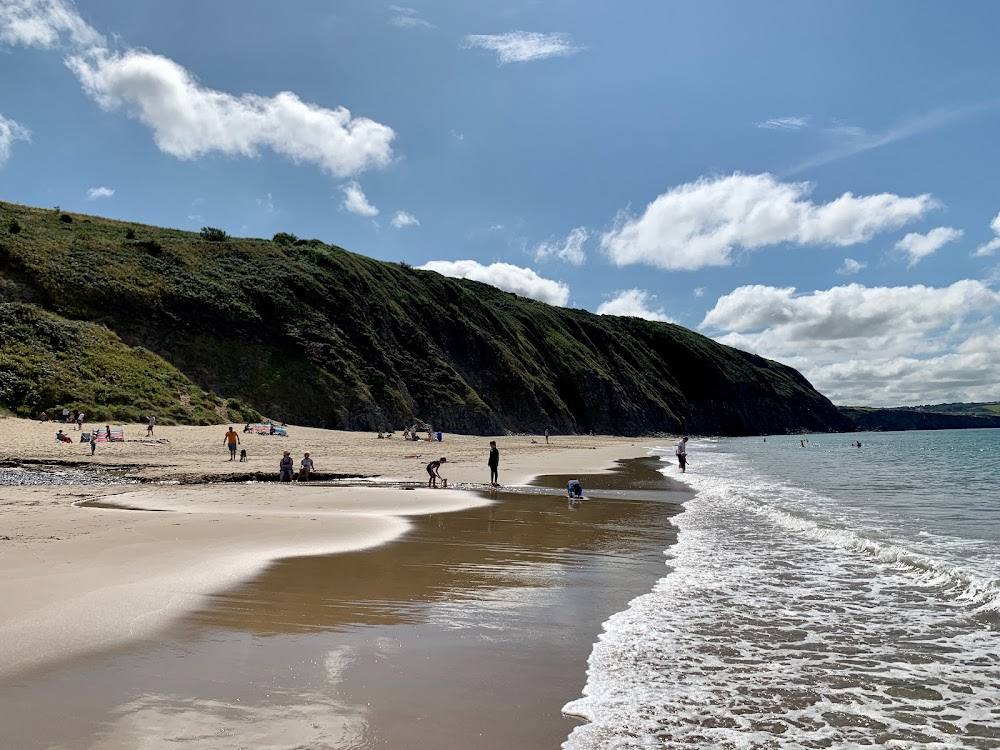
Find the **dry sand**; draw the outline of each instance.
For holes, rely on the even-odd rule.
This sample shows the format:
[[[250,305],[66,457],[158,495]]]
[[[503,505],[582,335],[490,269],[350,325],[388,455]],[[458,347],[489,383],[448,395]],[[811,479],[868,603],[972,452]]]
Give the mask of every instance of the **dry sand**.
[[[126,486],[62,486],[0,487],[0,562],[6,575],[0,581],[0,674],[11,674],[79,653],[105,648],[152,634],[170,620],[198,606],[206,594],[248,579],[279,558],[354,550],[386,543],[407,531],[408,516],[457,510],[487,503],[479,494],[455,489],[426,490],[426,462],[447,455],[442,472],[453,488],[480,486],[487,480],[488,438],[446,435],[443,443],[378,440],[373,434],[290,427],[288,437],[239,434],[251,460],[232,463],[223,442],[225,427],[156,427],[154,439],[147,439],[145,425],[124,425],[126,443],[99,444],[93,459],[86,443],[60,444],[53,437],[61,427],[78,441],[74,427],[9,418],[0,420],[0,460],[8,465],[36,462],[100,468],[126,467],[129,475],[158,483]],[[540,436],[496,437],[501,453],[500,478],[506,485],[520,484],[541,473],[592,473],[612,467],[615,459],[645,455],[654,441],[599,436],[553,437],[547,446]],[[271,483],[179,484],[258,471],[277,473],[278,460],[286,449],[299,461],[304,451],[310,451],[320,472],[376,478],[366,487],[318,483],[288,486]],[[94,498],[157,512],[140,513],[78,505]],[[413,492],[399,489],[406,484],[418,486]]]

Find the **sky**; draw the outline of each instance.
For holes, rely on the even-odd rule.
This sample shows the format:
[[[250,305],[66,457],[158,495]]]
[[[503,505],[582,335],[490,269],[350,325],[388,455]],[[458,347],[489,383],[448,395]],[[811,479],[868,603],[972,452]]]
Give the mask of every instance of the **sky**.
[[[402,4],[360,0],[173,0],[0,0],[0,199],[183,229],[218,227],[235,236],[269,238],[280,231],[322,240],[361,254],[480,281],[554,305],[675,323],[730,345],[791,365],[838,405],[886,406],[1000,400],[1000,56],[995,41],[1000,5],[991,0],[773,1],[657,0],[431,0]]]

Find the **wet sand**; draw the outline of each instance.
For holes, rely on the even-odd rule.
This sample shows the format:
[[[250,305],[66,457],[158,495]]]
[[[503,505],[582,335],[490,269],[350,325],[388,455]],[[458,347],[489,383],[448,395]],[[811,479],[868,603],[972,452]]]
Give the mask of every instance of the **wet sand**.
[[[580,476],[591,499],[578,508],[567,508],[564,475],[546,479],[549,486],[493,494],[494,504],[417,517],[402,538],[380,547],[326,556],[289,558],[271,565],[251,581],[210,596],[202,607],[155,638],[26,673],[0,688],[1,747],[116,748],[468,748],[558,748],[575,723],[560,712],[583,689],[587,658],[604,620],[666,573],[662,552],[675,539],[670,519],[688,493],[656,473],[657,462],[642,458],[606,475]]]

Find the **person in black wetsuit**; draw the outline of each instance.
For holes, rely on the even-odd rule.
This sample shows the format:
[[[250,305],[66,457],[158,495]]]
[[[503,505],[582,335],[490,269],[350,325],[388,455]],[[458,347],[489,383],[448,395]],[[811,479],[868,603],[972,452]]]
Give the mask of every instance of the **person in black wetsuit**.
[[[498,486],[498,475],[499,453],[495,441],[490,441],[490,449],[488,461],[488,466],[490,470],[490,482],[491,486]]]

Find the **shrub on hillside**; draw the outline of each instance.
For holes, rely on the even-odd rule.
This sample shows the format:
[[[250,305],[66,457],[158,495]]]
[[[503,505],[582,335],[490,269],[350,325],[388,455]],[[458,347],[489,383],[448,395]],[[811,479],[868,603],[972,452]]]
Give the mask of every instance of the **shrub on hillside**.
[[[203,227],[200,231],[201,238],[207,241],[214,242],[221,242],[226,241],[229,237],[226,232],[221,229],[213,227]]]
[[[65,223],[73,223],[73,218],[68,214],[62,213],[59,218],[59,221]]]
[[[21,225],[17,221],[17,220],[12,218],[9,223],[7,229],[9,234],[18,234],[21,230]]]
[[[295,244],[299,239],[293,234],[283,232],[279,232],[273,236],[272,242],[281,245],[290,245]]]
[[[130,228],[128,228],[125,234],[125,238],[128,240],[134,240],[136,236],[135,233],[134,229]]]

